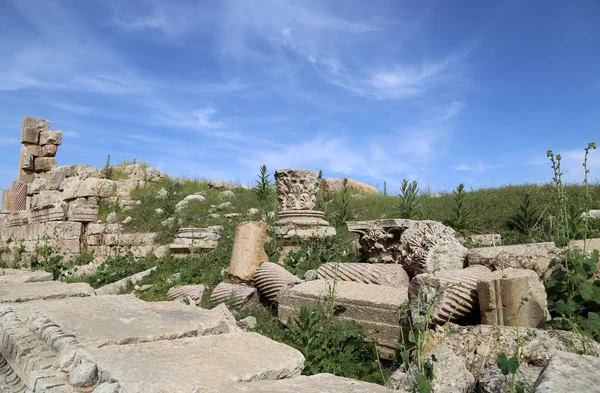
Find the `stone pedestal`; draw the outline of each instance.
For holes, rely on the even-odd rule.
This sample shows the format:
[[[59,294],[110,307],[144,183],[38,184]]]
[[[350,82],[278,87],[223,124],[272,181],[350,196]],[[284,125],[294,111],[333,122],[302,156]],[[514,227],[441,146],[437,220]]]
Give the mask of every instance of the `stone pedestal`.
[[[335,236],[336,232],[324,218],[324,212],[313,210],[316,200],[316,195],[320,184],[319,173],[310,170],[292,169],[281,169],[275,171],[275,176],[279,205],[279,219],[276,225],[276,235],[284,240],[284,245],[289,245],[295,237],[301,240],[308,240],[319,238]]]

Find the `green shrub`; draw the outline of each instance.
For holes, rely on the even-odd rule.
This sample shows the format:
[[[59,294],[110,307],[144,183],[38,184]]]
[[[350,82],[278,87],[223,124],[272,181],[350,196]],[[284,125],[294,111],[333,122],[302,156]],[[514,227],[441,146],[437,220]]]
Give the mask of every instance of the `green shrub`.
[[[457,231],[461,232],[470,228],[470,214],[468,208],[466,204],[466,194],[464,184],[461,183],[453,192],[453,196],[454,206],[452,211],[454,215],[450,221],[450,225]]]
[[[422,196],[419,195],[419,188],[416,181],[408,182],[408,179],[403,179],[399,196],[400,198],[398,206],[398,212],[399,218],[412,219],[419,219],[421,215],[421,205]]]

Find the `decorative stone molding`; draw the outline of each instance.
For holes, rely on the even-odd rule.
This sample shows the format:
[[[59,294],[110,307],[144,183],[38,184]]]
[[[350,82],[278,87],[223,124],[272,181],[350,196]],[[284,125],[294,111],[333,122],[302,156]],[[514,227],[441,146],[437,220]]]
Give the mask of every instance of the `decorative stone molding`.
[[[311,210],[315,207],[316,196],[320,183],[318,173],[314,171],[298,169],[291,169],[280,169],[276,170],[274,176],[276,181],[277,193],[280,211],[287,210]]]
[[[384,219],[380,220],[360,221],[351,221],[347,222],[348,230],[359,235],[359,243],[362,249],[367,255],[368,261],[372,263],[378,262],[393,263],[401,263],[402,257],[400,239],[405,230],[411,227],[416,221],[404,219]]]

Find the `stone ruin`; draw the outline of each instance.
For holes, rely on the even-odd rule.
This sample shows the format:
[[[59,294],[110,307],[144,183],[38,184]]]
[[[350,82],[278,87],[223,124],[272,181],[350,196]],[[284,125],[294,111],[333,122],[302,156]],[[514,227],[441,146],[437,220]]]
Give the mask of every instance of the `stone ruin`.
[[[267,258],[263,244],[269,240],[266,222],[244,222],[236,230],[228,280],[212,289],[201,284],[170,288],[167,297],[172,301],[147,303],[129,295],[116,295],[155,271],[156,267],[95,290],[86,284],[54,282],[50,273],[0,268],[0,392],[92,393],[171,392],[389,392],[384,387],[325,374],[301,378],[304,358],[299,351],[251,332],[224,306],[239,308],[264,304],[274,307],[281,322],[288,325],[303,307],[334,303],[333,323],[359,322],[377,344],[383,357],[393,356],[397,343],[408,329],[398,318],[401,309],[414,319],[423,316],[415,305],[434,304],[427,357],[437,356],[434,391],[496,393],[506,388],[495,364],[499,351],[515,352],[517,337],[513,323],[505,318],[517,309],[522,296],[530,299],[519,315],[519,326],[529,334],[523,353],[521,378],[530,384],[532,393],[563,391],[568,385],[583,393],[592,392],[598,386],[597,359],[567,352],[581,352],[582,342],[572,333],[542,329],[548,317],[542,277],[547,274],[548,261],[561,254],[553,245],[544,243],[465,249],[452,229],[437,222],[390,219],[346,223],[355,234],[369,263],[327,263],[301,279]],[[141,258],[154,250],[153,233],[123,233],[120,223],[97,223],[98,203],[105,199],[129,209],[137,203],[128,197],[133,188],[161,178],[159,171],[134,165],[123,168],[129,178],[121,181],[106,180],[98,170],[84,165],[57,166],[54,156],[61,141],[44,119],[24,118],[19,178],[4,192],[0,225],[1,258],[20,252],[25,259],[43,242],[49,242],[66,257],[93,250],[99,260],[123,247]],[[335,236],[335,229],[328,225],[323,212],[313,211],[320,180],[316,172],[285,168],[275,172],[280,215],[274,231],[285,243]],[[218,226],[206,228],[182,228],[170,249],[176,254],[186,255],[197,249],[214,249],[224,228]],[[413,370],[399,369],[388,383],[400,392]],[[204,294],[211,289],[211,300],[219,305],[208,311],[198,306]],[[600,345],[593,344],[586,350],[600,354]]]
[[[120,168],[127,175],[126,179],[115,181],[104,178],[102,171],[87,165],[72,165],[58,166],[56,158],[58,146],[62,144],[62,131],[50,131],[50,121],[25,116],[22,123],[21,138],[22,145],[20,155],[18,177],[10,188],[4,190],[2,197],[2,209],[0,213],[0,261],[11,262],[17,253],[25,262],[35,256],[37,247],[49,246],[67,261],[74,256],[87,252],[94,253],[97,265],[110,255],[116,255],[117,250],[130,251],[138,258],[145,256],[154,249],[153,233],[125,233],[120,223],[97,223],[99,204],[102,200],[119,204],[123,210],[130,209],[137,203],[129,198],[132,190],[146,183],[162,179],[164,175],[155,169],[133,164]]]

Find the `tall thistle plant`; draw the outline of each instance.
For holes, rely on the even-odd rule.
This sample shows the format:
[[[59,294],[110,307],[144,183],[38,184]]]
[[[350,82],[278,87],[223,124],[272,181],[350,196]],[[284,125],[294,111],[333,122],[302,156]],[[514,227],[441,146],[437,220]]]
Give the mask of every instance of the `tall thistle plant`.
[[[398,211],[400,218],[411,219],[418,219],[421,215],[421,203],[422,197],[419,193],[419,188],[416,181],[409,182],[407,179],[403,179],[400,189]]]
[[[597,274],[600,261],[600,254],[597,249],[590,253],[587,249],[587,219],[583,234],[584,242],[583,253],[579,250],[571,250],[568,243],[576,234],[571,226],[569,215],[568,200],[562,181],[562,173],[560,169],[561,158],[559,154],[555,155],[552,151],[548,151],[547,155],[551,160],[554,173],[554,181],[557,191],[559,206],[557,227],[557,246],[564,247],[564,259],[553,259],[549,266],[552,270],[551,275],[546,284],[548,307],[555,317],[550,323],[555,326],[572,330],[580,336],[584,345],[584,352],[588,351],[589,347],[585,340],[593,339],[600,342],[600,281]],[[585,156],[583,165],[585,173],[584,185],[585,191],[584,212],[590,211],[588,158],[590,150],[596,149],[596,143],[589,143],[585,151]]]
[[[461,183],[453,192],[454,207],[453,208],[453,217],[451,221],[451,225],[455,230],[459,231],[463,231],[469,228],[471,219],[466,202],[466,193],[464,184]]]

